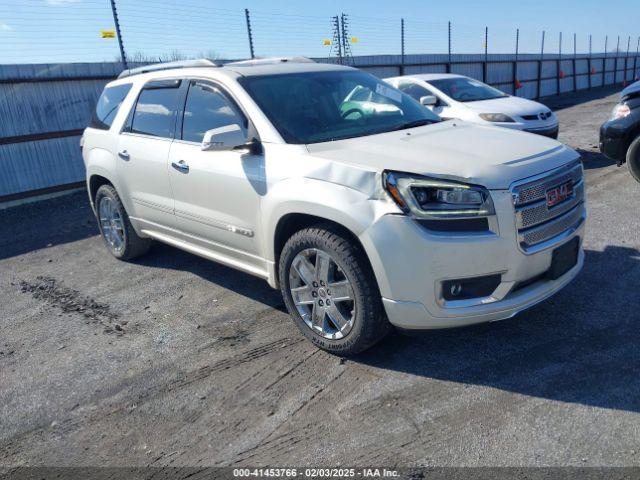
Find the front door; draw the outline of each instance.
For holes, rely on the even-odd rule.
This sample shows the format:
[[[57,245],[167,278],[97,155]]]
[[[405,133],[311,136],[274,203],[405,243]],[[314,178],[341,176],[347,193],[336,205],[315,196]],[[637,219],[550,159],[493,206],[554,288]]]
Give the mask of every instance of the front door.
[[[174,196],[176,217],[180,228],[188,241],[230,258],[263,267],[256,229],[260,216],[260,200],[266,190],[263,154],[251,154],[247,150],[203,151],[201,145],[205,132],[212,129],[236,124],[247,134],[248,120],[229,95],[217,85],[208,81],[190,80],[182,123],[178,128],[176,139],[171,146],[169,157],[169,177]]]

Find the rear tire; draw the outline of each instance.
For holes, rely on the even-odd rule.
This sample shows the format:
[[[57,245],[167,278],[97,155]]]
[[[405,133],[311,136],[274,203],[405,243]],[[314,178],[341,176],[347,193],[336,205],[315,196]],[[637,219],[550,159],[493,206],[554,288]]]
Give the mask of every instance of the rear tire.
[[[372,346],[383,338],[392,328],[386,317],[373,271],[361,247],[332,225],[319,225],[298,231],[286,243],[281,253],[279,263],[279,281],[283,297],[288,310],[301,332],[318,347],[331,353],[343,356],[355,355]]]
[[[99,187],[94,201],[99,228],[103,239],[110,253],[120,260],[128,261],[148,253],[151,243],[150,239],[139,237],[132,226],[127,213],[115,189],[110,185],[106,184]]]
[[[629,171],[636,181],[640,182],[640,136],[631,143],[631,144],[627,152],[626,161]]]

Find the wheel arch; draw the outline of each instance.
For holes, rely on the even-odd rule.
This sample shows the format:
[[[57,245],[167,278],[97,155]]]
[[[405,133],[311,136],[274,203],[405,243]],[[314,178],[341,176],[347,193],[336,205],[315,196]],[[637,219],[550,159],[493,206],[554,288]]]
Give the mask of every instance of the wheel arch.
[[[115,188],[112,181],[106,177],[102,175],[98,174],[93,174],[89,176],[88,183],[88,191],[91,203],[94,208],[95,199],[98,189],[103,185],[110,185]]]

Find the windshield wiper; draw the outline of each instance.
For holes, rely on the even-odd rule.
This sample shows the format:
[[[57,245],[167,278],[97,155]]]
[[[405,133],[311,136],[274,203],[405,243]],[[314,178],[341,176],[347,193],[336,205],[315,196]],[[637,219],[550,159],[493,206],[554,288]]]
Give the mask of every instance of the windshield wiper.
[[[422,120],[417,120],[409,122],[407,122],[391,130],[393,131],[398,130],[402,130],[426,125],[434,123],[436,123],[440,120],[426,119],[420,119]]]

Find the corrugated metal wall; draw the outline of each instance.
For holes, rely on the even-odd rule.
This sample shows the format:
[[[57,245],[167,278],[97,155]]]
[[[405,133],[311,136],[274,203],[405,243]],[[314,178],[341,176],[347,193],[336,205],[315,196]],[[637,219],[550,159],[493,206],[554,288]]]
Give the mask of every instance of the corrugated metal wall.
[[[87,124],[104,84],[117,76],[121,69],[121,63],[86,63],[53,65],[0,65],[0,200],[16,195],[82,182],[85,174],[79,147],[80,132]],[[640,68],[640,61],[629,59],[631,63],[625,61],[624,57],[604,59],[597,55],[590,60],[580,54],[576,58],[547,55],[541,63],[536,55],[519,55],[517,65],[515,55],[487,55],[486,81],[509,93],[514,94],[513,82],[516,77],[522,86],[515,94],[528,98],[558,94],[558,83],[561,93],[574,90],[574,62],[576,71],[575,84],[577,89],[599,86],[605,84],[621,83],[625,78],[625,64],[627,68],[626,80],[631,81],[637,76],[632,67]],[[401,74],[402,69],[405,74],[447,71],[449,59],[451,72],[483,79],[485,55],[458,54],[454,55],[430,54],[426,55],[406,55],[402,66],[402,57],[398,55],[381,55],[356,57],[351,60],[354,65],[382,78]],[[337,58],[316,60],[335,63]],[[558,81],[559,70],[563,72],[564,77]],[[539,68],[542,80],[538,81]]]
[[[87,64],[36,65],[0,65],[0,173],[0,198],[79,182],[84,179],[84,168],[79,147],[80,132],[87,124],[95,104],[106,82],[115,77],[121,69],[119,63]]]

